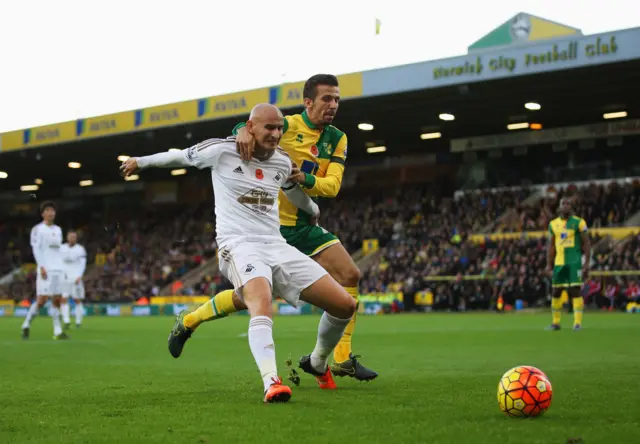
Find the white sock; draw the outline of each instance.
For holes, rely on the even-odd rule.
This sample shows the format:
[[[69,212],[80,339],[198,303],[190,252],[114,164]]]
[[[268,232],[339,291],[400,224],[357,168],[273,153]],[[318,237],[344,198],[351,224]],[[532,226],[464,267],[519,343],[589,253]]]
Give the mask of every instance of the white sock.
[[[51,309],[51,314],[53,321],[54,336],[59,336],[62,332],[62,327],[60,317],[60,311],[58,307],[52,306]]]
[[[310,357],[312,367],[317,371],[322,372],[326,372],[328,358],[335,348],[342,337],[345,329],[351,319],[340,319],[332,316],[324,312],[319,323],[317,340],[315,348]]]
[[[61,303],[61,309],[62,319],[64,324],[69,324],[70,322],[70,305],[68,301],[67,299],[67,301]]]
[[[75,315],[76,325],[81,325],[83,317],[84,311],[82,302],[77,302],[75,308]]]
[[[250,319],[248,334],[249,346],[262,376],[265,392],[273,383],[273,379],[278,377],[275,353],[275,347],[272,330],[273,322],[268,316],[257,316]]]
[[[29,328],[34,317],[35,318],[36,317],[38,312],[38,308],[37,301],[35,301],[30,307],[24,321],[22,325],[22,329]]]

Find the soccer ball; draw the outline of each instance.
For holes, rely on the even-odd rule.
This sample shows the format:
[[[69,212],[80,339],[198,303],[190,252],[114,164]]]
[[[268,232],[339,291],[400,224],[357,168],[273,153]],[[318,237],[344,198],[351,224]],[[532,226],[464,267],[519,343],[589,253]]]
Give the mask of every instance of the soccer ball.
[[[497,396],[500,409],[509,416],[520,417],[536,417],[545,413],[551,405],[552,395],[552,386],[546,374],[537,368],[530,366],[518,366],[507,371],[501,378],[499,382]]]

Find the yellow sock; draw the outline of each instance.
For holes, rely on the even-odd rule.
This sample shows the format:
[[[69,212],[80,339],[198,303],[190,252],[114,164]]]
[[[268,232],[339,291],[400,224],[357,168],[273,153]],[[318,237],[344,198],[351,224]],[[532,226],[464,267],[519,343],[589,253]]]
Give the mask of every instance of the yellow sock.
[[[551,306],[552,308],[552,322],[555,326],[560,324],[562,308],[563,308],[563,302],[561,297],[557,297],[559,298],[552,298]]]
[[[226,290],[215,295],[215,297],[208,301],[193,312],[189,313],[184,318],[184,325],[191,329],[196,329],[201,323],[225,317],[233,313],[238,311],[233,303],[233,290]]]
[[[334,351],[334,362],[343,362],[348,360],[352,351],[351,346],[352,336],[355,329],[356,317],[355,313],[345,329],[344,333]],[[354,299],[358,298],[358,287],[345,287],[345,289]]]
[[[577,325],[581,325],[582,323],[584,305],[584,301],[583,297],[576,297],[572,299],[574,314],[574,326]]]

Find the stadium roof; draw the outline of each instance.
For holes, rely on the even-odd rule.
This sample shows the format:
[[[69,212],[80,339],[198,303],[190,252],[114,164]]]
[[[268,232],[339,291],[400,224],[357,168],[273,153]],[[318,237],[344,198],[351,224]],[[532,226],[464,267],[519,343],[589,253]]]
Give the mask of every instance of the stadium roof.
[[[526,76],[398,94],[346,101],[342,104],[336,123],[349,137],[349,162],[365,161],[375,156],[366,152],[366,143],[387,146],[387,152],[374,155],[380,157],[449,151],[449,142],[452,138],[505,133],[507,124],[521,121],[541,123],[544,128],[551,128],[602,121],[603,112],[625,110],[629,116],[640,116],[640,104],[631,98],[640,96],[640,87],[636,78],[640,68],[640,60],[590,67],[569,71],[559,71],[538,76]],[[83,178],[92,178],[96,184],[119,180],[117,155],[143,155],[176,147],[182,148],[207,137],[228,135],[235,123],[244,119],[238,117],[85,141],[77,143],[10,152],[2,154],[1,169],[9,173],[9,178],[0,181],[0,190],[13,190],[40,177],[47,183],[75,185]],[[441,139],[421,140],[420,134],[442,132]],[[529,111],[524,106],[528,101],[541,104],[540,111]],[[363,122],[371,123],[375,128],[371,131],[360,131],[357,125]],[[145,177],[169,177],[168,171],[154,171]],[[439,120],[439,113],[452,113],[456,118],[452,121]],[[66,164],[72,161],[81,162],[81,169],[70,169]]]
[[[602,49],[617,37],[617,50],[607,56],[609,63],[597,64],[598,54],[580,60],[577,53],[579,41],[565,38],[545,45],[553,44],[556,52],[576,53],[576,58],[553,65],[549,72],[514,65],[512,72],[501,73],[490,63],[505,63],[509,57],[530,57],[545,46],[527,46],[505,52],[478,51],[471,55],[438,61],[379,70],[369,76],[361,87],[361,96],[343,101],[335,124],[347,133],[349,140],[349,162],[355,163],[388,156],[401,156],[406,154],[448,152],[450,140],[454,138],[505,133],[507,124],[524,121],[540,124],[545,128],[600,122],[604,112],[625,110],[631,118],[640,115],[640,105],[630,98],[640,96],[640,86],[635,78],[640,70],[640,59],[632,51],[640,52],[640,47],[629,44],[629,39],[640,36],[640,28],[600,37],[590,36],[593,46]],[[45,180],[44,188],[53,184],[76,186],[80,180],[91,178],[96,185],[121,180],[118,176],[119,155],[143,155],[176,147],[183,148],[206,138],[227,136],[236,122],[246,119],[247,115],[241,114],[213,120],[206,120],[69,143],[3,152],[0,156],[0,170],[8,172],[8,178],[0,180],[0,191],[16,190],[37,178]],[[478,58],[486,67],[481,76],[457,70]],[[384,145],[387,149],[385,153],[367,154],[367,147],[371,145]],[[146,172],[145,177],[170,178],[168,171]],[[542,105],[539,111],[528,111],[523,105],[533,101]],[[422,140],[420,134],[440,132],[442,138]],[[447,112],[455,116],[454,121],[443,121],[438,116]],[[358,130],[359,123],[373,124],[373,131]],[[71,169],[66,165],[71,161],[82,163],[81,169]],[[451,76],[439,79],[441,70],[447,71]],[[274,98],[295,104],[290,97]],[[292,107],[286,113],[300,112],[301,108]],[[584,54],[589,45],[581,45],[580,52]],[[571,65],[574,69],[560,69]],[[433,76],[424,80],[424,74]]]

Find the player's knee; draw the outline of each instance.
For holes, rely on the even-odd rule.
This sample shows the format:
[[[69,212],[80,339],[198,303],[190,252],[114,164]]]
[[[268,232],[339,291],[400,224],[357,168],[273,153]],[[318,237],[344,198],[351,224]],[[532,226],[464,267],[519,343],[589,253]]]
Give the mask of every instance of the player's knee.
[[[341,269],[339,273],[338,281],[342,286],[347,287],[357,287],[361,277],[361,273],[359,269],[355,264],[352,263],[347,266]]]
[[[242,291],[242,300],[252,316],[272,316],[272,302],[273,298],[270,285],[266,279],[254,279],[245,285]]]
[[[253,299],[250,303],[244,302],[249,312],[252,317],[258,316],[262,316],[273,317],[273,307],[272,300],[271,296],[264,296],[264,297]]]

